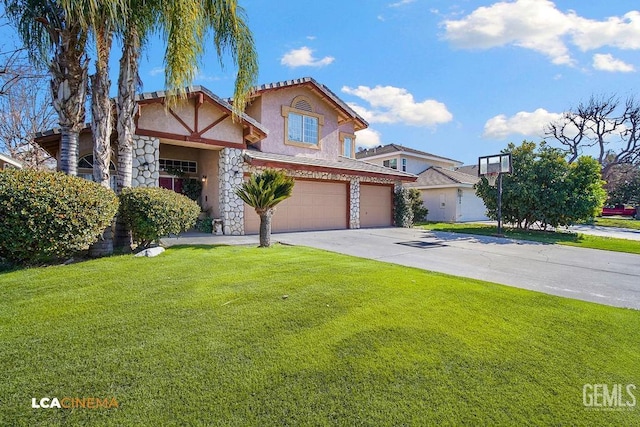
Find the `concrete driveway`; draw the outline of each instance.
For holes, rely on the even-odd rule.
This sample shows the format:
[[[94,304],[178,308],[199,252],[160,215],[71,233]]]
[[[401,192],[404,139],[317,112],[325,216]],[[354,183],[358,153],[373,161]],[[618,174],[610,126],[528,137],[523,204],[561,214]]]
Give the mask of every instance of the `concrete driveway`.
[[[350,255],[503,284],[556,295],[614,306],[640,309],[640,255],[613,252],[488,237],[429,231],[416,229],[382,228],[371,229],[275,234],[273,240],[286,244],[307,246]]]

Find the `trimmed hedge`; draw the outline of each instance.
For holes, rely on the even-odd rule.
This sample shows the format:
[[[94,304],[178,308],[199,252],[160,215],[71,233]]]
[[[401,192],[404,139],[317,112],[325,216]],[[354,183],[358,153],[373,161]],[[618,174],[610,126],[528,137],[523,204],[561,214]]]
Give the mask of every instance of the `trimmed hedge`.
[[[131,228],[134,241],[143,247],[147,247],[152,243],[169,234],[177,234],[194,226],[200,211],[199,205],[185,196],[163,188],[146,188],[138,187],[134,188],[123,189],[120,199],[120,213]]]
[[[37,264],[67,257],[95,242],[103,231],[112,221],[118,209],[118,199],[114,192],[93,182],[59,172],[47,172],[31,170],[5,170],[0,173],[0,256],[13,264]]]

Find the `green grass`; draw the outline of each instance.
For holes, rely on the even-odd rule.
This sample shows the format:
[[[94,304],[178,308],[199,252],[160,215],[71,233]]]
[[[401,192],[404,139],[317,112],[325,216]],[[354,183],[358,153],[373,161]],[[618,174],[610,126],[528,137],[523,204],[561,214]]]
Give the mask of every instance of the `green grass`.
[[[636,230],[640,230],[640,220],[631,219],[618,217],[597,217],[593,223],[593,225],[601,226],[606,227],[615,227],[631,229]]]
[[[503,235],[508,238],[519,240],[535,241],[545,243],[621,252],[636,254],[640,254],[640,241],[589,235],[581,233],[544,231],[532,230],[527,231],[508,228],[503,228]],[[496,235],[497,231],[497,227],[489,224],[473,223],[445,223],[435,222],[433,223],[420,223],[418,227],[429,230],[491,236]]]
[[[0,426],[94,425],[190,425],[294,425],[640,425],[640,409],[588,411],[583,404],[584,383],[640,384],[640,312],[605,306],[299,247],[278,246],[268,249],[237,247],[173,247],[157,258],[114,257],[65,266],[27,269],[0,274]],[[120,407],[109,409],[30,409],[32,397],[115,397]]]

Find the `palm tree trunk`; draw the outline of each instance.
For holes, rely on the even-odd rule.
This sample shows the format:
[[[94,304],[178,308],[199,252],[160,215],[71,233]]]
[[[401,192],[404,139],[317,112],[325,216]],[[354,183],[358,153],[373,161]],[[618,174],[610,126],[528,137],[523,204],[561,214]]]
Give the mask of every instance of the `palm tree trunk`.
[[[92,98],[91,96],[93,145],[93,173],[94,181],[105,187],[110,189],[110,173],[109,168],[111,161],[112,106],[109,94],[110,85],[108,61],[111,44],[111,34],[107,26],[96,30],[96,42],[98,54],[95,74],[91,76]],[[89,256],[94,257],[107,256],[113,254],[113,233],[112,228],[110,224],[104,231],[100,239],[89,248]]]
[[[74,28],[61,34],[61,41],[56,47],[54,55],[49,67],[51,78],[51,90],[53,107],[58,115],[61,132],[60,159],[59,169],[63,172],[72,175],[77,175],[78,149],[79,132],[84,128],[85,109],[88,81],[88,59],[84,54],[84,44],[85,38],[79,28]]]
[[[268,209],[256,209],[256,211],[260,217],[260,233],[259,235],[260,247],[270,247],[271,243],[271,228],[273,212],[274,212],[273,207]]]
[[[131,187],[132,181],[133,139],[135,132],[135,115],[137,111],[136,90],[139,86],[139,77],[138,73],[140,50],[140,39],[136,27],[132,25],[124,36],[122,56],[120,60],[120,70],[118,82],[118,92],[116,108],[117,114],[118,156],[117,195],[125,188]],[[123,252],[130,252],[132,247],[132,238],[131,231],[126,223],[120,216],[116,218],[115,248]]]
[[[59,169],[64,173],[75,176],[77,175],[78,153],[79,147],[78,142],[80,133],[67,126],[61,126],[60,156],[59,157]]]

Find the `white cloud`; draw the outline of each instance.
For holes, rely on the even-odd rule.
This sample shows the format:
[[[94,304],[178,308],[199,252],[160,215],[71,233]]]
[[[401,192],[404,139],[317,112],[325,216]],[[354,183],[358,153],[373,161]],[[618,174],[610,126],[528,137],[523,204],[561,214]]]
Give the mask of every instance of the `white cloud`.
[[[161,75],[159,74],[164,74],[165,70],[165,68],[163,67],[155,67],[149,71],[149,75],[154,76]]]
[[[304,46],[299,49],[294,49],[284,54],[281,60],[281,64],[292,68],[304,66],[321,67],[331,64],[336,59],[330,56],[327,56],[321,59],[317,59],[313,57],[313,50],[305,46]]]
[[[621,60],[615,58],[610,54],[594,54],[593,57],[593,65],[594,69],[605,71],[614,72],[631,72],[635,71],[634,66],[626,63]]]
[[[415,0],[400,0],[400,1],[393,3],[392,3],[387,6],[392,7],[399,7],[415,2]]]
[[[401,123],[414,126],[426,126],[430,127],[451,121],[453,117],[444,103],[429,99],[421,102],[416,102],[412,94],[405,89],[391,86],[377,86],[373,88],[362,86],[355,88],[344,86],[342,92],[359,97],[369,103],[370,108],[366,108],[354,103],[349,104],[353,109],[370,123]]]
[[[544,133],[545,127],[551,123],[559,120],[563,117],[562,113],[555,113],[549,112],[542,108],[539,108],[532,112],[517,112],[514,116],[508,117],[503,114],[493,117],[486,122],[484,127],[483,138],[503,139],[510,135],[515,135],[515,134],[527,136],[544,137]]]
[[[580,17],[573,11],[561,12],[551,0],[517,0],[513,2],[499,2],[487,7],[480,7],[460,20],[444,20],[445,38],[457,47],[471,49],[487,49],[500,46],[513,45],[539,52],[547,56],[556,64],[572,65],[576,63],[571,55],[569,43],[584,51],[595,49],[604,46],[609,46],[625,49],[640,49],[640,12],[635,11],[627,13],[622,17],[613,17],[603,21],[597,21]]]
[[[368,128],[356,132],[356,145],[360,147],[370,148],[382,145],[381,139],[381,135],[378,131]]]

